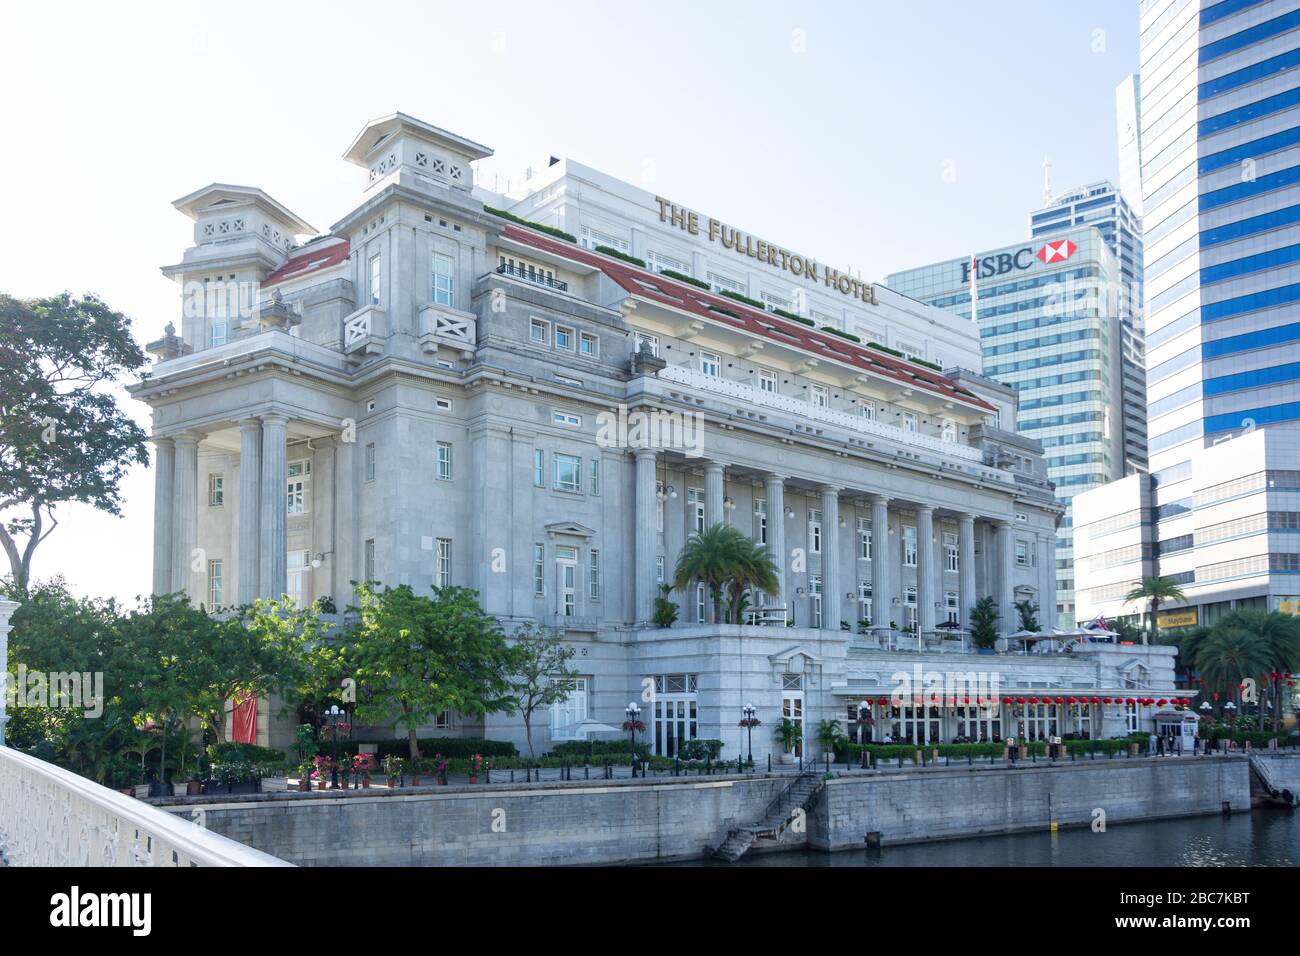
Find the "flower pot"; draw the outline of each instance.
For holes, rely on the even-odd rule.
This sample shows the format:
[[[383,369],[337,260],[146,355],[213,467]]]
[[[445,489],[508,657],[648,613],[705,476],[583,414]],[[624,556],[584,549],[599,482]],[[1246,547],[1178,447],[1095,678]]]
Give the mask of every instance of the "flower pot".
[[[420,780],[419,776],[412,775],[410,786],[420,786]]]
[[[186,785],[186,795],[200,795],[202,792],[202,782],[197,780],[191,780]]]
[[[370,789],[372,781],[370,776],[363,776],[361,782],[361,787],[364,789]]]
[[[470,775],[468,779],[469,784],[476,784],[478,781],[478,777],[475,775]]]
[[[792,753],[782,753],[779,758],[779,762],[784,765],[790,765],[795,763],[796,759],[796,755]]]
[[[345,790],[349,789],[349,783],[348,778],[345,776],[340,778],[340,784],[342,789]]]
[[[311,782],[309,778],[303,777],[305,778],[300,779],[298,788],[300,792],[309,792],[311,788]]]
[[[317,781],[317,785],[316,789],[322,791],[326,789],[328,781],[322,778]]]
[[[397,778],[393,777],[389,777],[387,780],[387,784],[388,788],[392,789],[397,787]]]

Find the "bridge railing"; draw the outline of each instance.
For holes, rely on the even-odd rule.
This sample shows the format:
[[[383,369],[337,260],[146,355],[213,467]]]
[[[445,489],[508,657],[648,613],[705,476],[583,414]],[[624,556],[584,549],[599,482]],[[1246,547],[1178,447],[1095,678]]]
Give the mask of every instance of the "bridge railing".
[[[244,845],[40,759],[0,746],[0,853],[10,866],[176,866],[290,866],[285,861]]]

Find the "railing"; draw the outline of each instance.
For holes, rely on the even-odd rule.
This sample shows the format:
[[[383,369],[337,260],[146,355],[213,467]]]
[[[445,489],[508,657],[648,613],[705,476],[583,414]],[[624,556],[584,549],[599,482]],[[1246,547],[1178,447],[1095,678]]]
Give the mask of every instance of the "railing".
[[[222,836],[135,799],[109,789],[62,768],[8,748],[0,746],[0,853],[10,865],[47,866],[290,866],[286,862]]]
[[[803,400],[781,395],[681,366],[670,365],[658,372],[659,379],[732,397],[748,405],[756,405],[778,410],[803,418],[849,429],[871,437],[924,448],[950,457],[978,463],[984,462],[982,450],[956,442],[948,441],[828,408]]]
[[[543,274],[503,263],[497,267],[496,272],[508,276],[548,287],[561,292],[568,292],[568,283]]]

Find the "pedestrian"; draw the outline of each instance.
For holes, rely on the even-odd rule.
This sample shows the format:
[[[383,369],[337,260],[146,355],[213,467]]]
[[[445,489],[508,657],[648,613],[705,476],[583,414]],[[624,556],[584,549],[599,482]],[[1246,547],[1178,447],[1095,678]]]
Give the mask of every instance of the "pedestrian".
[[[1157,756],[1165,756],[1165,735],[1162,733],[1157,736]]]
[[[1154,756],[1156,752],[1157,740],[1157,736],[1153,730],[1149,735],[1148,742],[1148,756]]]

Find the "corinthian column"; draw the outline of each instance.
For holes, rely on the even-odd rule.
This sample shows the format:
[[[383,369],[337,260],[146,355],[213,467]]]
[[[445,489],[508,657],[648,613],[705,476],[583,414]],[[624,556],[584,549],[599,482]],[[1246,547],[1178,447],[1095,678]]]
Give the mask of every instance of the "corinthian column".
[[[635,530],[634,535],[635,549],[634,572],[635,622],[643,624],[652,620],[655,591],[657,585],[655,572],[657,499],[656,494],[656,452],[650,449],[641,449],[635,452]]]
[[[238,603],[242,605],[253,602],[259,594],[259,569],[261,498],[261,455],[262,427],[260,419],[252,418],[239,421],[240,440],[239,529]]]
[[[873,628],[888,628],[893,614],[891,584],[889,570],[891,563],[888,508],[890,498],[876,494],[872,499],[872,562],[873,584]]]
[[[277,414],[262,415],[261,523],[260,527],[259,586],[260,596],[275,599],[282,597],[287,592],[287,417]]]
[[[1006,521],[999,521],[994,523],[996,540],[997,576],[997,588],[995,596],[1002,619],[1002,631],[1004,635],[1018,630],[1014,605],[1014,558],[1011,537],[1010,523]]]
[[[792,606],[787,593],[787,578],[786,571],[788,559],[785,542],[785,529],[784,476],[772,474],[765,478],[765,489],[767,513],[767,546],[777,570],[776,574],[779,587],[778,599],[780,604],[787,608],[787,620],[792,612]]]
[[[182,434],[174,438],[175,456],[172,504],[172,572],[171,591],[184,592],[192,601],[197,594],[194,585],[195,572],[192,566],[197,535],[197,513],[196,500],[198,435]]]
[[[971,611],[978,598],[975,592],[975,574],[974,515],[962,513],[959,517],[959,546],[958,559],[959,563],[960,619],[963,627],[969,628]]]
[[[1041,586],[1040,603],[1040,625],[1057,627],[1056,595],[1055,540],[1055,533],[1041,535],[1039,539],[1038,557],[1040,564]]]
[[[839,631],[844,598],[841,589],[839,575],[839,512],[838,503],[839,489],[832,486],[822,486],[821,492],[822,528],[822,600],[823,604],[822,625],[824,629]]]
[[[706,528],[725,522],[724,500],[725,496],[725,465],[715,462],[709,462],[705,467],[705,524]]]
[[[935,630],[935,603],[938,597],[936,582],[933,513],[932,507],[922,505],[917,508],[918,618],[919,632],[923,634]]]
[[[157,438],[153,440],[155,447],[155,471],[153,569],[152,593],[156,596],[172,592],[173,549],[172,543],[175,448],[173,441],[168,438]]]

